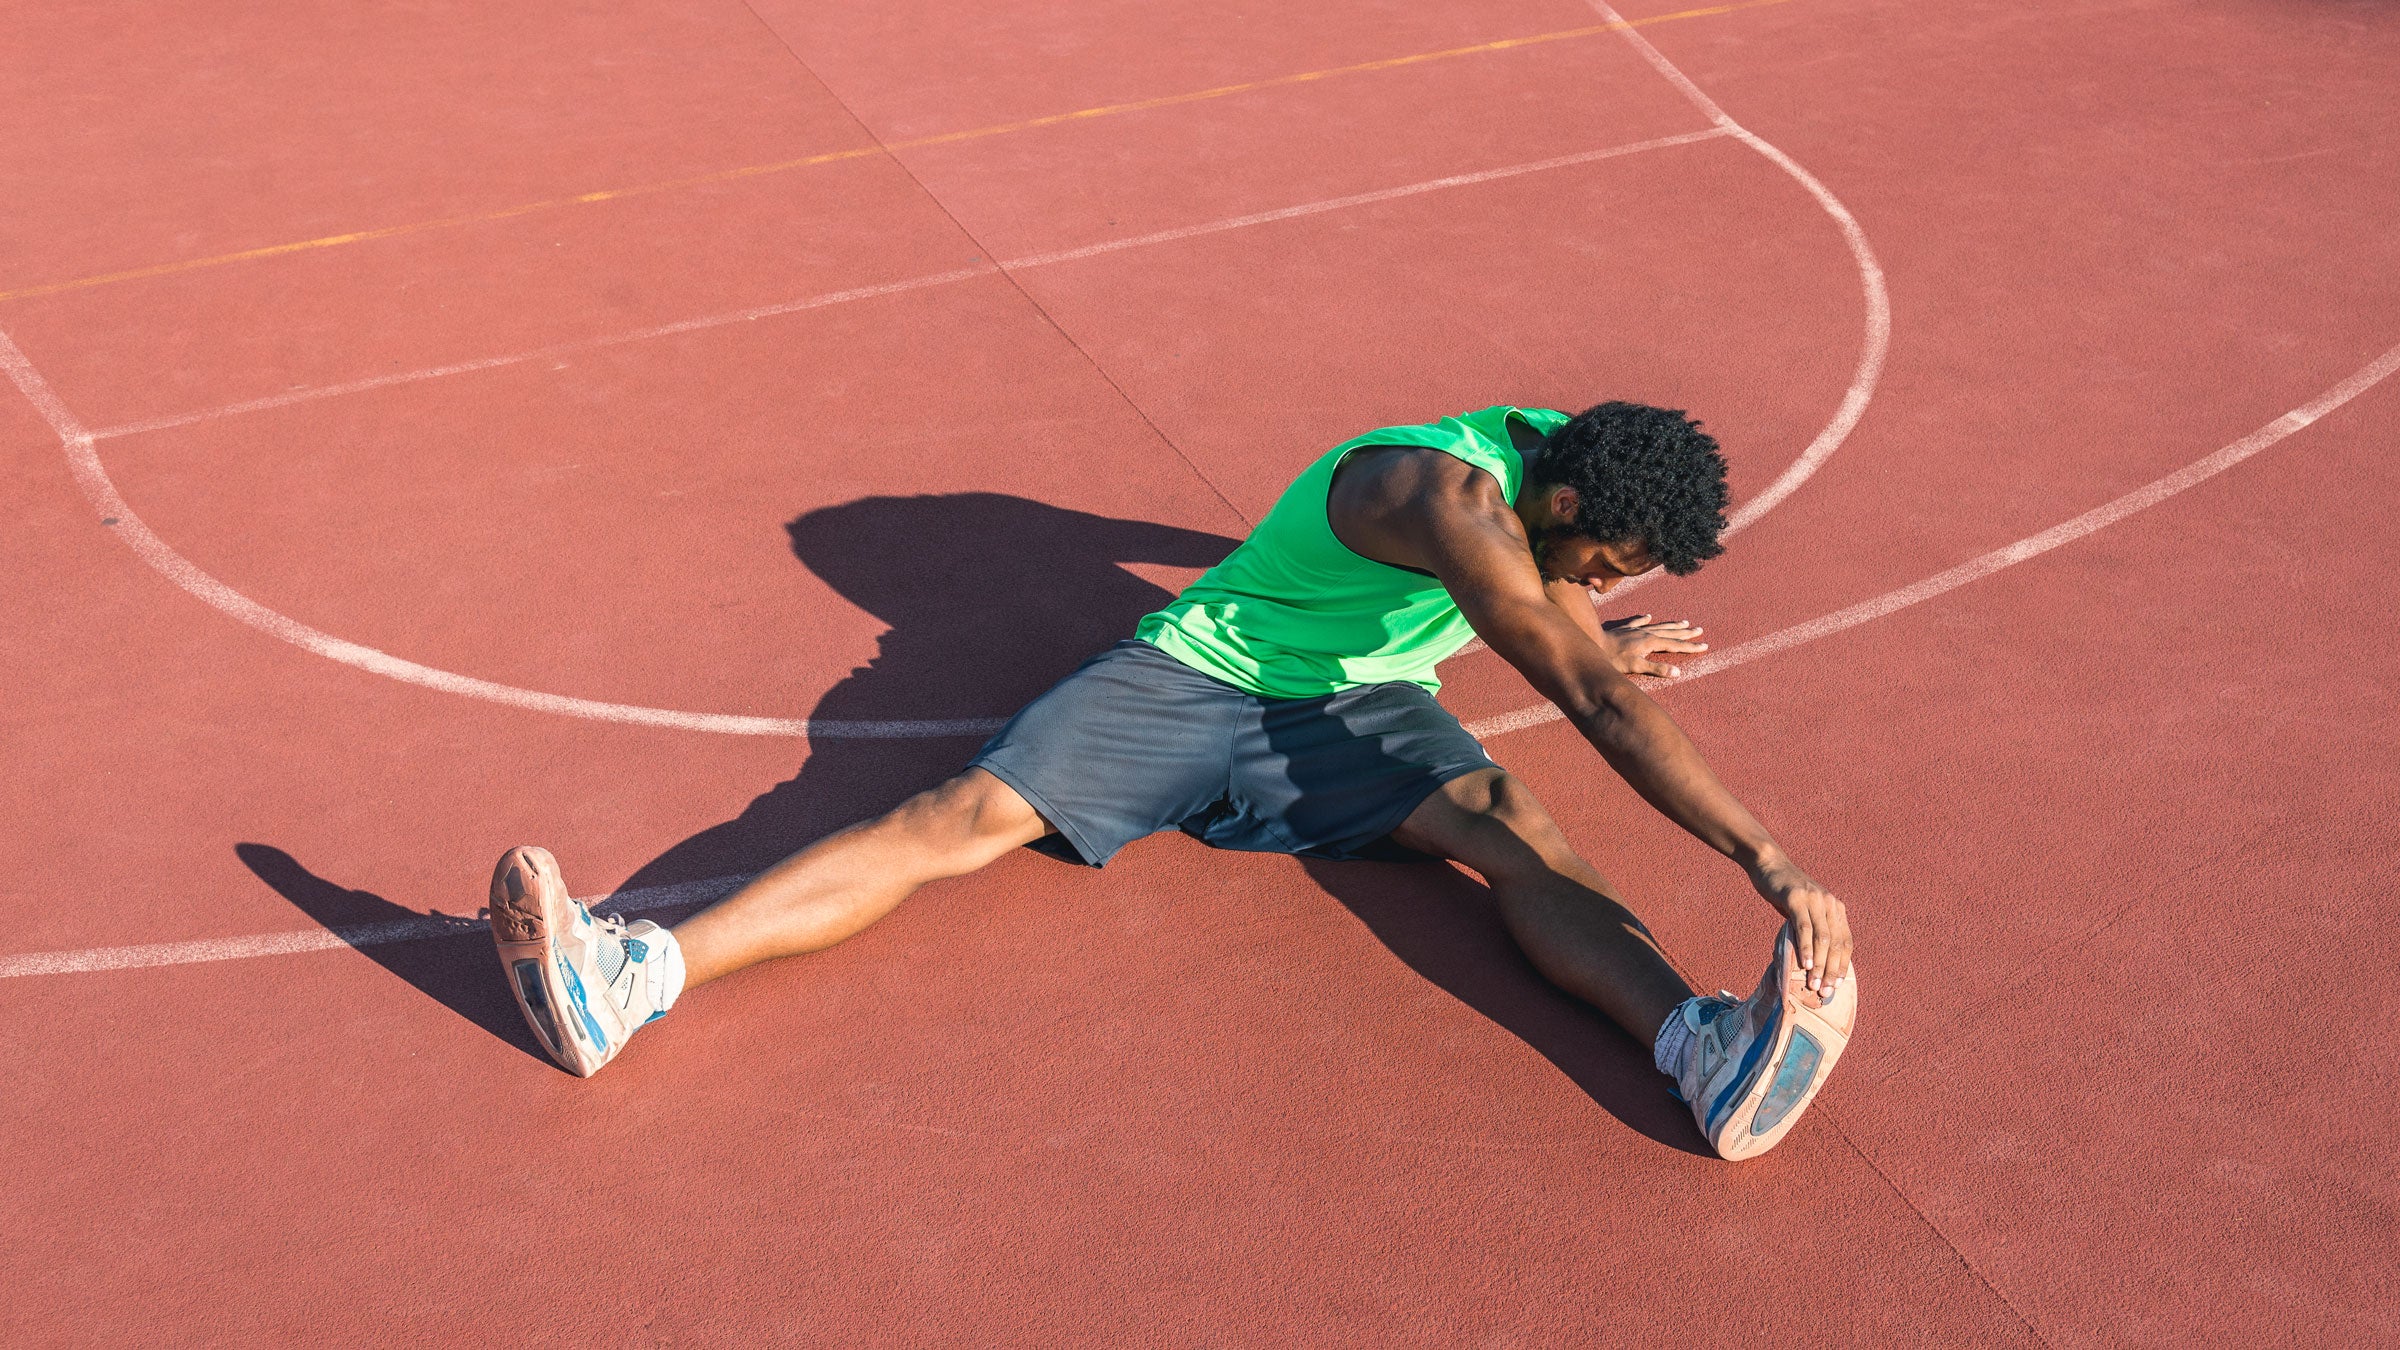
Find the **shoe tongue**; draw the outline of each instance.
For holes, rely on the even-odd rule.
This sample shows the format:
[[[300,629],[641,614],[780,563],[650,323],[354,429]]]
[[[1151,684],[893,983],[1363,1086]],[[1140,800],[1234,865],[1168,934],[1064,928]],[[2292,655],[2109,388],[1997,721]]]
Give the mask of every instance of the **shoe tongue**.
[[[612,933],[604,931],[593,944],[593,955],[603,983],[610,986],[615,984],[628,959],[624,942]]]

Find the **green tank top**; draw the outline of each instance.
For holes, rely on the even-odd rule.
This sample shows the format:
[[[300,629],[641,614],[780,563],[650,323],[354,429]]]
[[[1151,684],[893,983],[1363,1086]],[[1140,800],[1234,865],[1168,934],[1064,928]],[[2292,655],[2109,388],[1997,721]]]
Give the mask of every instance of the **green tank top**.
[[[1242,544],[1165,608],[1142,619],[1136,635],[1186,665],[1263,698],[1312,698],[1353,686],[1398,681],[1438,690],[1436,665],[1472,638],[1472,630],[1441,583],[1428,574],[1371,560],[1352,551],[1334,535],[1326,513],[1333,473],[1351,451],[1370,446],[1419,446],[1441,450],[1494,475],[1512,506],[1523,486],[1524,465],[1507,428],[1511,416],[1544,435],[1570,419],[1564,412],[1502,405],[1425,424],[1379,429],[1339,445],[1314,462],[1290,485]]]

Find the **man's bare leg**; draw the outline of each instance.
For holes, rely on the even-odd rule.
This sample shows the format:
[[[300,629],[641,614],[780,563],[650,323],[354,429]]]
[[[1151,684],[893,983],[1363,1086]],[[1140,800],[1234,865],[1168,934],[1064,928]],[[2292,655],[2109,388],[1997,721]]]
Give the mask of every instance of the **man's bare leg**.
[[[716,904],[675,926],[673,933],[683,952],[686,989],[766,960],[820,950],[852,936],[886,915],[923,884],[976,871],[1011,850],[1052,833],[1051,827],[1013,788],[978,767],[917,795],[882,816],[832,834],[780,862]]]
[[[1645,1046],[1652,1044],[1671,1011],[1695,993],[1663,956],[1652,937],[1599,873],[1576,854],[1547,812],[1521,783],[1495,768],[1452,779],[1420,805],[1392,836],[1404,846],[1460,862],[1484,877],[1506,927],[1535,966],[1552,982],[1601,1010]]]

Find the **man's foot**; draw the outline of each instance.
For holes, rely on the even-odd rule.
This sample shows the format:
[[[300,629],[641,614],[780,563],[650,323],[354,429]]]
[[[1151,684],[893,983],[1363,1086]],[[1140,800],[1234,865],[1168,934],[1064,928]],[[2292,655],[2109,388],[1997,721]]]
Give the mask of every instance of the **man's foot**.
[[[681,953],[670,933],[645,919],[628,925],[614,916],[596,917],[570,897],[552,854],[538,847],[518,847],[501,856],[491,885],[490,922],[499,957],[521,1011],[539,1042],[556,1062],[578,1076],[589,1077],[617,1055],[633,1032],[671,1007],[683,984]]]
[[[1827,998],[1810,992],[1787,926],[1779,932],[1772,962],[1753,994],[1737,1003],[1729,993],[1689,1001],[1676,1010],[1691,1034],[1676,1085],[1711,1146],[1723,1157],[1736,1160],[1762,1154],[1781,1140],[1816,1094],[1850,1038],[1855,1022],[1858,983],[1854,969]]]

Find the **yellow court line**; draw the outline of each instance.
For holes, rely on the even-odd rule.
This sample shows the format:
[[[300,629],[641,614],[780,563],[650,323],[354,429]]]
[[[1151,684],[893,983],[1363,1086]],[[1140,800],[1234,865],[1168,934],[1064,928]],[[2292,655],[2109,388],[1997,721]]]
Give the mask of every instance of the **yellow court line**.
[[[1071,112],[713,172],[700,175],[550,199],[482,213],[439,218],[244,250],[0,292],[0,301],[27,298],[428,231],[502,220],[551,209],[610,201],[761,176],[910,149],[961,142],[1118,114],[1216,99],[1242,93],[1453,58],[1580,38],[1674,21],[1714,16],[1788,2],[1784,0],[1742,0],[1732,3],[1300,73],[1157,98],[1099,106]]]

